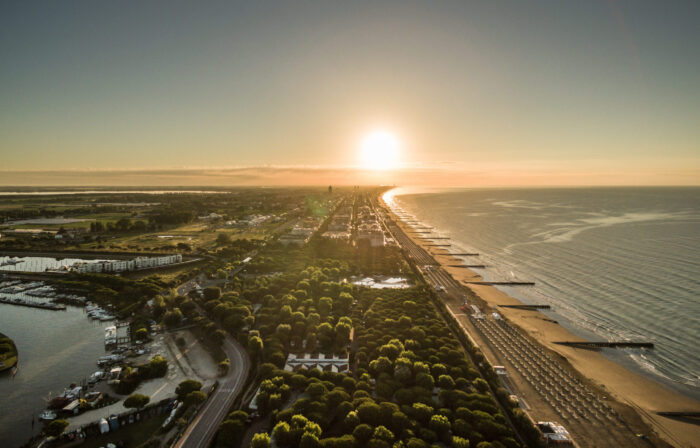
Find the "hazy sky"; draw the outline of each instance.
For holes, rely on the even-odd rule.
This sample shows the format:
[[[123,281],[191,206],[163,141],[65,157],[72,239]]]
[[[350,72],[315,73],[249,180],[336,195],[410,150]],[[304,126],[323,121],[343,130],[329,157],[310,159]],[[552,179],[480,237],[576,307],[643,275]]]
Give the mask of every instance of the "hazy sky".
[[[473,184],[700,184],[700,1],[504,1],[404,2],[208,2],[90,1],[2,2],[0,9],[0,166],[0,184],[59,183],[55,178],[35,172],[47,170],[60,174],[94,171],[213,169],[272,166],[306,166],[291,183],[315,178],[309,172],[328,168],[343,169],[358,163],[358,141],[374,128],[389,129],[401,140],[405,176],[396,173],[386,179],[403,183],[417,182],[420,172],[427,173],[421,183]],[[31,169],[33,178],[21,174]]]

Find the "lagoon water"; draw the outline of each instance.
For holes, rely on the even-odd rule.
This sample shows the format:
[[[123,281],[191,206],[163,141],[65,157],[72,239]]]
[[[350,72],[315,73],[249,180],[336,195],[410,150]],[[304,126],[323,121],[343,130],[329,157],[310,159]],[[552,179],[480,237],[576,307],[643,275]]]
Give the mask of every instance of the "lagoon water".
[[[69,306],[67,311],[54,311],[0,304],[0,331],[14,340],[19,352],[19,369],[14,379],[9,372],[0,373],[0,447],[12,448],[23,444],[32,434],[36,434],[43,426],[36,421],[32,432],[32,418],[45,408],[45,398],[51,393],[54,398],[73,382],[80,382],[97,369],[96,362],[99,357],[104,355],[104,330],[105,324],[90,320],[82,308]]]
[[[507,287],[503,290],[527,303],[543,303],[553,305],[552,315],[573,332],[590,339],[621,340],[649,340],[657,344],[654,350],[603,350],[613,359],[680,392],[700,400],[700,352],[696,347],[700,334],[700,188],[578,188],[564,189],[392,190],[393,201],[424,224],[435,227],[435,232],[452,238],[453,252],[480,252],[481,258],[467,257],[472,264],[482,263],[490,267],[477,271],[488,280],[524,280],[537,282],[534,287]]]

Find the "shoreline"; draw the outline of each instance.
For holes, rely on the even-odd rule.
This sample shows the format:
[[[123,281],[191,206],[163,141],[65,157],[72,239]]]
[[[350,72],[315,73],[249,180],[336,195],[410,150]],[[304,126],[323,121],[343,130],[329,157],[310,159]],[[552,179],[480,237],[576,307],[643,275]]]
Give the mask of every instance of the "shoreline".
[[[700,438],[700,426],[694,423],[658,415],[657,412],[681,411],[700,411],[700,402],[671,390],[663,385],[611,360],[598,351],[562,346],[553,341],[585,341],[544,314],[536,311],[497,307],[497,305],[523,305],[521,301],[492,286],[484,285],[464,284],[469,281],[485,281],[481,275],[464,266],[466,262],[450,254],[438,247],[430,246],[433,242],[420,238],[421,234],[406,232],[414,229],[393,211],[380,195],[380,201],[395,219],[395,221],[408,237],[432,256],[440,267],[462,285],[472,291],[481,302],[499,313],[546,349],[559,355],[574,369],[603,393],[607,393],[620,403],[630,406],[662,439],[675,446],[692,447]],[[498,358],[492,353],[485,353],[492,363]],[[467,332],[472,331],[464,327]]]

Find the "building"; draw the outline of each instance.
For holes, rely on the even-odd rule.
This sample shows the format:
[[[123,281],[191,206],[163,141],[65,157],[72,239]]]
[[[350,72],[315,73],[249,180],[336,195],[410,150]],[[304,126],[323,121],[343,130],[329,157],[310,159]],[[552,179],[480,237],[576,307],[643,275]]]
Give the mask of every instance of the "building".
[[[567,430],[563,426],[553,422],[539,421],[541,422],[537,422],[537,427],[539,428],[548,444],[563,445],[569,446],[574,444]]]
[[[322,354],[307,354],[300,355],[289,354],[284,368],[285,371],[296,372],[300,370],[316,368],[321,371],[342,372],[349,372],[349,359],[347,355],[343,357],[335,355],[329,356]]]
[[[357,239],[359,241],[365,240],[369,242],[371,247],[381,247],[385,245],[385,239],[383,230],[378,222],[375,222],[370,224],[362,224],[358,226]]]
[[[334,230],[330,230],[323,233],[321,237],[328,239],[340,241],[346,241],[346,242],[350,241],[351,236],[350,232],[346,231]]]
[[[212,221],[221,219],[224,217],[221,215],[213,212],[209,214],[202,216],[198,216],[197,219],[205,221]]]
[[[137,257],[131,260],[116,260],[92,262],[85,262],[77,263],[71,268],[80,273],[109,273],[131,271],[159,267],[182,262],[182,254],[176,254],[174,255],[167,255],[155,257]]]
[[[300,246],[308,242],[320,226],[320,221],[312,218],[308,218],[296,224],[289,233],[282,235],[278,241],[284,245],[298,245]]]

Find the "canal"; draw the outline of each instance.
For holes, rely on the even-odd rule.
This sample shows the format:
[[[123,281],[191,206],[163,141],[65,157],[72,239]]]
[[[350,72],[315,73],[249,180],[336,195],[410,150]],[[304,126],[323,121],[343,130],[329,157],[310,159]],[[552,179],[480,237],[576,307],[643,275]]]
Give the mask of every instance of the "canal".
[[[104,328],[108,323],[90,320],[82,308],[69,306],[67,311],[54,311],[0,304],[0,331],[15,341],[19,356],[19,368],[15,377],[6,372],[0,375],[0,447],[16,447],[24,443],[31,435],[39,432],[43,425],[36,418],[37,414],[45,408],[46,398],[58,395],[72,382],[80,382],[97,369],[96,362],[99,357],[104,355]],[[32,428],[32,415],[35,421]]]

